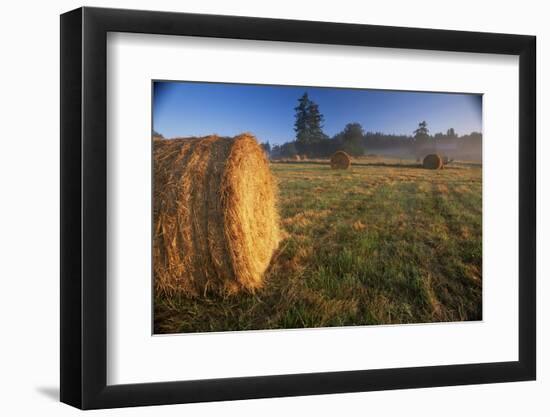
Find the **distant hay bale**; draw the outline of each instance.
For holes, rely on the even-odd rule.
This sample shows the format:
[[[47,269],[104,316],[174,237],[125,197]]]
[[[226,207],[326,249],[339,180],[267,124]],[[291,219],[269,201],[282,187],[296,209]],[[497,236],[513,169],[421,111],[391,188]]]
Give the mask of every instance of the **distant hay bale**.
[[[307,155],[304,154],[299,156],[300,158],[300,160],[305,161],[308,159]]]
[[[293,155],[290,159],[293,161],[300,161],[301,159],[300,155],[296,154],[297,155]]]
[[[251,291],[262,286],[264,273],[280,240],[279,220],[276,208],[276,183],[270,171],[266,155],[253,136],[244,134],[234,138],[223,138],[215,136],[154,141],[154,223],[153,266],[155,286],[156,291],[169,294],[180,292],[194,296],[209,293],[230,294],[245,290]]]
[[[441,157],[437,154],[429,154],[424,158],[422,166],[427,169],[437,170],[442,168],[443,166],[443,162]]]
[[[347,169],[350,167],[351,163],[351,158],[346,152],[342,151],[337,151],[331,156],[330,163],[332,169]]]
[[[454,160],[454,159],[447,156],[443,156],[442,161],[443,166],[447,165],[455,161]]]

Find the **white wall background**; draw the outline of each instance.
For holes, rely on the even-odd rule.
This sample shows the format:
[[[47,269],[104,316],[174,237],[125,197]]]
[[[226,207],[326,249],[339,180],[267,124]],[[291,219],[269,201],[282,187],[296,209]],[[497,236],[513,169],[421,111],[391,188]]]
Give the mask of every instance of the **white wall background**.
[[[5,415],[75,415],[78,411],[58,402],[59,290],[59,14],[82,5],[78,1],[60,0],[54,4],[45,2],[5,2],[0,18],[1,65],[0,114],[3,130],[0,150],[0,181],[2,193],[0,208],[0,388],[0,414]],[[544,257],[550,249],[550,221],[539,214],[550,211],[550,194],[546,186],[550,177],[550,166],[540,164],[550,158],[550,147],[541,139],[550,135],[550,123],[543,119],[550,95],[550,84],[543,74],[549,74],[550,32],[543,3],[534,0],[514,1],[488,1],[464,0],[452,3],[426,0],[377,2],[373,4],[343,0],[332,2],[282,0],[267,2],[248,0],[206,0],[190,2],[160,0],[88,1],[85,5],[317,20],[448,29],[535,34],[538,38],[538,83],[539,191],[538,381],[534,382],[291,398],[99,411],[95,415],[161,416],[183,414],[203,416],[224,414],[228,416],[304,414],[387,415],[457,416],[474,415],[520,415],[541,416],[549,414],[550,370],[550,327],[547,323],[550,313],[550,286],[547,280],[550,266]]]

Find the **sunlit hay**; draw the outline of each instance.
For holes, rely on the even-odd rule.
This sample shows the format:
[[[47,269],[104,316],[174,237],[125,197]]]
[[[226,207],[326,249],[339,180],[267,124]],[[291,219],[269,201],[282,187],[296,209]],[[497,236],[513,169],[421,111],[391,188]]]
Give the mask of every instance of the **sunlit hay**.
[[[417,183],[416,181],[416,187],[418,192],[429,192],[431,188],[431,184],[427,182],[421,181],[423,182],[418,181]]]
[[[313,223],[317,222],[325,218],[330,214],[330,210],[306,210],[291,217],[285,219],[281,222],[286,226],[291,226],[304,227],[308,226]]]
[[[300,161],[301,159],[300,155],[296,154],[297,155],[293,155],[290,159],[293,161]]]
[[[300,160],[305,161],[309,160],[308,159],[307,155],[304,154],[299,156],[300,158]]]
[[[356,220],[352,225],[353,230],[357,231],[361,231],[367,228],[367,227],[364,223],[359,220]]]
[[[429,154],[424,158],[423,162],[423,166],[425,169],[429,169],[436,170],[441,169],[443,166],[442,158],[437,154]]]
[[[463,239],[468,239],[470,238],[471,234],[470,230],[468,226],[463,225],[461,226],[460,227],[460,234]]]
[[[455,186],[454,190],[456,193],[463,194],[468,193],[472,190],[470,188],[464,185],[460,185],[456,187]]]
[[[222,138],[215,136],[154,141],[154,233],[153,264],[156,293],[180,293],[197,296],[208,293],[229,294],[244,290],[252,291],[262,286],[264,273],[280,240],[279,221],[276,206],[277,189],[265,154],[253,136],[244,134],[234,138]]]
[[[332,169],[347,169],[350,167],[351,163],[351,158],[346,152],[342,151],[337,151],[331,156],[330,163]]]

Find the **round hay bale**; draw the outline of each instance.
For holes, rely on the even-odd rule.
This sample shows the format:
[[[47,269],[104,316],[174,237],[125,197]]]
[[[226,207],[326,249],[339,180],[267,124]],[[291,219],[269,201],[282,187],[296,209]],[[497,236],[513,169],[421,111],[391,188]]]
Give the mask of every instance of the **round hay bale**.
[[[279,219],[276,207],[277,188],[265,154],[253,136],[244,134],[234,138],[209,137],[154,141],[154,220],[153,267],[156,292],[172,294],[179,292],[194,296],[210,293],[229,294],[244,290],[251,291],[262,286],[264,273],[280,240]]]
[[[290,157],[291,161],[300,161],[301,159],[300,155],[296,154],[297,155],[293,155],[291,158]]]
[[[442,159],[442,161],[443,167],[452,163],[453,161],[454,163],[454,159],[447,156],[443,156]]]
[[[424,158],[422,166],[426,169],[430,169],[437,170],[442,168],[443,166],[443,162],[441,157],[437,154],[429,154]]]
[[[332,169],[347,169],[350,167],[351,163],[351,158],[346,152],[342,151],[337,151],[331,156],[330,163]]]
[[[308,160],[308,159],[307,155],[303,154],[304,155],[300,155],[300,160],[304,161]]]

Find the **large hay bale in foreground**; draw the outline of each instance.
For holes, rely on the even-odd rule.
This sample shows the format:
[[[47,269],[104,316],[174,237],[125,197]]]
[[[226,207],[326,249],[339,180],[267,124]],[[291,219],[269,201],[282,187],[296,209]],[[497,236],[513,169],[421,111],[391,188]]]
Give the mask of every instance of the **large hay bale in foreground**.
[[[443,162],[441,157],[437,154],[428,154],[424,159],[422,164],[424,168],[429,169],[437,170],[442,168],[443,166]]]
[[[234,138],[224,138],[213,136],[202,138],[174,139],[154,142],[154,241],[153,254],[155,289],[161,293],[171,293],[182,292],[189,295],[199,295],[212,292],[224,294],[234,293],[243,290],[254,290],[262,285],[263,277],[280,239],[279,220],[276,208],[276,184],[272,176],[265,154],[253,136],[244,134]]]
[[[330,163],[332,169],[348,169],[351,164],[351,158],[346,152],[342,151],[337,151],[331,156]]]

